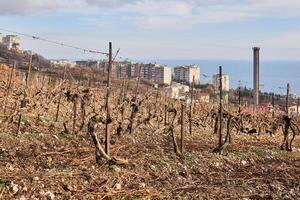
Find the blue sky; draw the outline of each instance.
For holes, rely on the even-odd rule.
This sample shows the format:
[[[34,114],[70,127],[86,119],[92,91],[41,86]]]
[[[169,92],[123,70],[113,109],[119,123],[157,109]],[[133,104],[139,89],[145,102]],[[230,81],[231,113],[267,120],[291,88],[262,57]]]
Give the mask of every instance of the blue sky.
[[[179,0],[12,0],[8,1],[0,0],[0,28],[18,31],[86,48],[106,51],[109,41],[113,42],[114,50],[121,48],[120,55],[132,59],[229,59],[248,60],[252,58],[252,46],[260,46],[262,57],[267,60],[299,60],[300,50],[300,0]],[[22,37],[22,48],[36,51],[48,58],[64,58],[75,59],[88,58],[97,59],[97,55],[86,54],[78,51]],[[7,33],[2,31],[3,35]]]

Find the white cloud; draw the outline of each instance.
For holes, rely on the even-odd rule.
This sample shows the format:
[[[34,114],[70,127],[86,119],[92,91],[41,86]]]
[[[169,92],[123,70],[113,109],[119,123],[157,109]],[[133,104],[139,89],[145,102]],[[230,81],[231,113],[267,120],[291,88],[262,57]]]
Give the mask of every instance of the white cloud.
[[[0,15],[26,15],[39,14],[43,14],[46,12],[50,14],[52,14],[59,11],[62,12],[71,12],[69,11],[80,13],[84,13],[93,9],[92,6],[88,5],[84,0],[0,0]]]
[[[85,0],[87,3],[101,7],[105,7],[116,8],[121,7],[127,4],[131,4],[142,1],[140,0]]]
[[[3,0],[5,1],[0,1],[0,14],[12,14],[10,15],[19,14],[26,14],[30,13],[35,12],[38,10],[56,10],[60,5],[59,1],[55,0],[54,1],[50,0],[38,1],[40,0]]]
[[[108,12],[112,15],[119,13],[128,13],[132,15],[138,15],[133,20],[140,26],[147,28],[175,27],[179,25],[189,26],[201,23],[216,23],[234,21],[248,20],[265,17],[282,18],[300,16],[300,0],[211,0],[210,1],[204,0],[2,0],[0,3],[0,15],[31,14],[49,12],[70,12],[81,13],[93,10],[97,14],[103,12]]]
[[[284,0],[286,1],[278,0],[213,0],[209,1],[199,0],[127,0],[123,1],[119,0],[108,1],[100,0],[87,0],[87,3],[97,6],[101,9],[111,7],[115,9],[110,12],[124,12],[136,15],[136,17],[131,18],[140,28],[153,29],[183,28],[198,25],[204,23],[218,23],[251,20],[263,18],[287,18],[300,16],[299,10],[300,10],[300,0]]]
[[[59,12],[67,12],[79,14],[85,13],[79,17],[81,23],[107,29],[107,35],[105,40],[113,38],[119,44],[123,41],[131,41],[122,46],[122,49],[127,49],[131,50],[130,54],[139,57],[143,55],[160,55],[165,58],[177,55],[182,55],[182,51],[187,44],[183,43],[176,38],[164,38],[164,40],[170,40],[170,44],[162,45],[162,37],[159,33],[154,31],[157,38],[153,39],[149,39],[151,31],[145,31],[140,34],[137,30],[137,34],[129,40],[131,36],[121,31],[113,31],[116,26],[120,28],[120,24],[125,26],[130,25],[130,29],[185,29],[187,27],[191,27],[200,26],[205,23],[220,23],[252,20],[266,18],[278,19],[279,18],[285,18],[300,17],[300,0],[190,0],[0,0],[0,15],[11,15],[36,14],[45,13],[49,14]],[[254,41],[244,39],[241,35],[241,41],[223,41],[224,38],[219,39],[224,43],[224,47],[207,45],[203,46],[202,42],[206,42],[206,38],[193,38],[188,45],[192,46],[183,52],[187,54],[182,57],[197,57],[200,55],[212,55],[219,57],[238,52],[237,57],[247,57],[251,52],[251,47],[240,47],[238,51],[233,48],[228,51],[228,46],[232,46],[232,43],[246,43],[246,45]],[[300,41],[299,37],[300,29],[295,31],[279,34],[268,40],[257,44],[260,45],[269,52],[275,52],[268,55],[272,56],[277,55],[282,56],[281,48],[291,48],[284,54],[289,56],[291,51],[299,53]],[[82,40],[83,36],[79,36],[73,41],[78,41]],[[94,41],[99,41],[99,36],[90,39]],[[96,43],[90,42],[92,48]],[[138,27],[131,27],[133,23]],[[136,44],[132,44],[133,38]],[[213,42],[220,43],[214,39]],[[136,38],[141,38],[138,42]],[[144,39],[147,34],[147,40]],[[82,46],[86,46],[85,42]],[[233,57],[236,55],[228,55]],[[299,55],[292,55],[296,57]]]

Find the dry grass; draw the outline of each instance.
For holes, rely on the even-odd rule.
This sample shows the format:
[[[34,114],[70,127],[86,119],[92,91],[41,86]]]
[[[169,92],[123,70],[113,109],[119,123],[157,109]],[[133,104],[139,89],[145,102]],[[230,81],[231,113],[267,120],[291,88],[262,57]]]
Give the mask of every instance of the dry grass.
[[[99,165],[95,163],[95,149],[91,141],[90,136],[86,134],[86,127],[76,135],[65,133],[62,124],[66,123],[70,131],[72,126],[72,104],[63,98],[59,122],[54,122],[56,110],[56,102],[50,98],[56,98],[58,90],[57,83],[43,85],[34,82],[31,89],[30,102],[26,109],[22,110],[23,115],[21,132],[18,136],[15,131],[17,127],[16,114],[13,118],[13,122],[6,122],[7,117],[13,110],[15,103],[19,106],[19,98],[17,94],[23,84],[19,76],[10,94],[7,113],[0,116],[0,199],[42,199],[51,198],[51,194],[55,195],[55,199],[124,199],[128,200],[143,199],[300,199],[300,193],[300,144],[299,137],[296,137],[293,153],[279,150],[282,137],[279,132],[273,137],[266,135],[233,135],[233,142],[228,147],[222,156],[212,154],[212,150],[217,144],[217,138],[209,128],[193,127],[193,136],[188,135],[188,127],[185,127],[184,155],[180,158],[174,154],[170,134],[154,131],[163,126],[163,122],[157,122],[157,118],[150,119],[150,124],[145,123],[136,128],[132,134],[124,133],[119,137],[114,134],[121,114],[117,109],[117,98],[120,90],[114,89],[112,97],[112,116],[114,120],[110,126],[112,134],[112,145],[111,154],[129,160],[129,165],[121,165],[109,164],[103,160]],[[87,110],[86,122],[93,113],[93,106],[97,114],[102,115],[104,90],[93,88],[91,101]],[[151,96],[141,107],[135,121],[135,126],[147,113],[147,108],[154,100]],[[96,131],[102,141],[104,134],[104,125],[99,125]],[[8,71],[4,71],[1,78],[4,87]],[[125,108],[125,119],[130,115],[130,106]],[[158,108],[163,114],[163,100],[160,99]],[[5,90],[1,89],[1,101],[3,106]],[[77,87],[72,86],[69,90],[80,93]],[[34,95],[39,89],[42,94],[40,98]],[[174,131],[179,135],[178,122]],[[123,124],[124,129],[128,123],[124,119]],[[37,115],[44,116],[39,118],[37,124]]]

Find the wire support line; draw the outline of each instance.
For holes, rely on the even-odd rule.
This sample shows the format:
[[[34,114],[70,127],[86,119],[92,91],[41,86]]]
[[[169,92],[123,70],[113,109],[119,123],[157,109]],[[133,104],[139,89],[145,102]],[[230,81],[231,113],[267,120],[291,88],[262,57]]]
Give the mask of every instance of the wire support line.
[[[119,48],[116,53],[113,59],[113,63],[114,62],[118,55],[120,51],[120,48]]]
[[[28,34],[19,32],[6,29],[0,28],[1,31],[3,31],[19,35],[26,37],[33,38],[31,39],[38,40],[54,44],[61,46],[62,46],[66,47],[71,48],[82,51],[85,53],[87,52],[89,53],[96,54],[100,54],[108,56],[109,54],[105,52],[83,48],[68,44],[61,42],[59,42],[55,41],[40,37],[33,35]]]

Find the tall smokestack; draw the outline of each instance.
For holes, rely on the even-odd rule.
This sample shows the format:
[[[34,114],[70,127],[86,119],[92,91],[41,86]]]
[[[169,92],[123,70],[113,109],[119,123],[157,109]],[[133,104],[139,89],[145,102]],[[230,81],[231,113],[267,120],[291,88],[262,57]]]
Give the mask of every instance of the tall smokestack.
[[[255,106],[259,104],[259,61],[259,54],[260,48],[258,47],[253,47],[253,65],[254,69],[253,84],[254,91],[253,92],[253,101]]]

